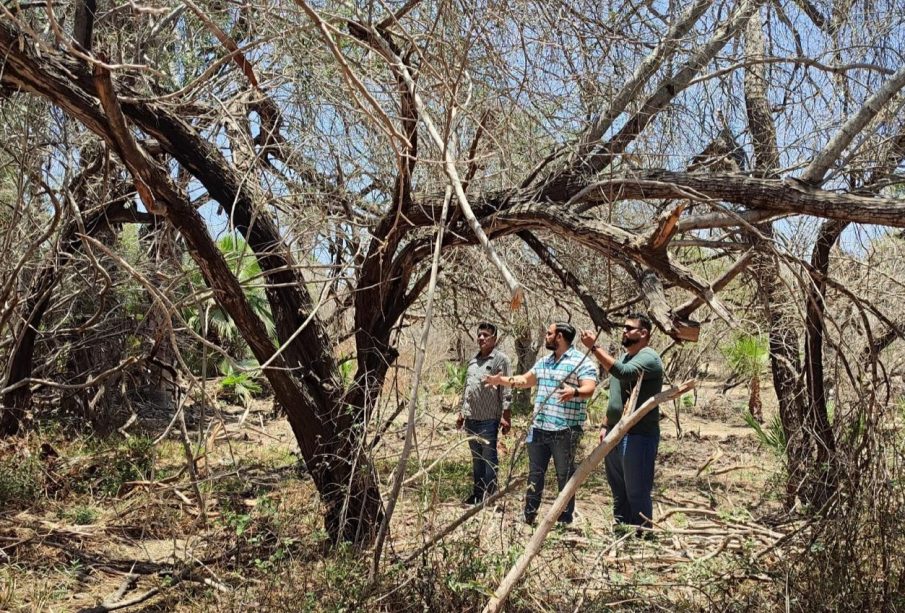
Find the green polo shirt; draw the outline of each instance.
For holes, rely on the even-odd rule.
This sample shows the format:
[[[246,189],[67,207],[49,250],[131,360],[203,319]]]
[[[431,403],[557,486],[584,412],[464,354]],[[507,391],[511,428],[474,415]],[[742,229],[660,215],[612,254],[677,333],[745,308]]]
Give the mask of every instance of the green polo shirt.
[[[634,357],[624,353],[609,370],[609,400],[607,412],[607,422],[610,428],[616,425],[622,416],[623,409],[643,372],[643,377],[636,406],[640,407],[648,399],[661,392],[663,381],[663,365],[658,353],[649,347],[644,347]],[[659,436],[659,407],[655,407],[630,430],[630,434]]]

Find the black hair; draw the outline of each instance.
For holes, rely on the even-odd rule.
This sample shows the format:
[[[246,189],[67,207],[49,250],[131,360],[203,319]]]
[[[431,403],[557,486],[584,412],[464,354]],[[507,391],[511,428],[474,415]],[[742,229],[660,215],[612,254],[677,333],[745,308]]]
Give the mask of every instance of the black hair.
[[[576,335],[576,330],[571,324],[563,322],[555,322],[555,328],[556,332],[561,333],[566,342],[570,344],[573,342]]]
[[[650,319],[645,315],[641,313],[630,313],[624,317],[628,320],[638,320],[641,328],[647,330],[649,334],[652,332],[652,323]]]
[[[477,331],[485,330],[491,332],[492,336],[497,336],[497,329],[495,325],[491,323],[487,322],[480,322],[477,327]]]

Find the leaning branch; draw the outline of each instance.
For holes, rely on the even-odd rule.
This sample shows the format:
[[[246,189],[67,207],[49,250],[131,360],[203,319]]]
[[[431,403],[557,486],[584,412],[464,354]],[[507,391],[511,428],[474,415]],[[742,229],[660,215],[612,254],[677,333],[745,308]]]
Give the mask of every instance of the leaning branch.
[[[559,516],[577,490],[610,451],[615,448],[624,435],[658,404],[677,398],[695,387],[695,380],[690,380],[660,393],[649,399],[633,413],[623,417],[604,439],[581,464],[559,494],[527,545],[524,552],[501,583],[483,610],[483,613],[495,613],[500,611],[512,590],[527,570],[532,559],[538,554],[547,535],[555,524]]]
[[[711,284],[714,293],[718,293],[741,272],[747,269],[755,253],[754,249],[749,249],[725,272]],[[676,316],[682,318],[687,318],[698,308],[704,304],[703,300],[696,296],[678,307],[675,311]]]
[[[760,0],[742,0],[728,19],[717,27],[711,39],[699,48],[679,70],[661,82],[654,93],[646,99],[639,109],[610,141],[597,153],[588,159],[588,169],[599,171],[606,167],[614,157],[625,150],[666,105],[688,86],[690,82],[700,71],[744,26],[760,4]]]
[[[606,312],[597,302],[589,288],[557,258],[553,251],[532,232],[526,230],[518,233],[519,237],[525,242],[563,283],[573,291],[583,304],[596,328],[610,332],[615,328],[615,324],[609,320]]]
[[[905,66],[903,66],[874,93],[855,114],[848,118],[836,134],[825,147],[812,161],[802,174],[800,179],[815,186],[823,182],[826,174],[842,153],[862,131],[868,123],[876,117],[884,107],[905,85]]]
[[[601,113],[583,137],[579,147],[579,156],[583,155],[600,140],[616,119],[635,98],[668,57],[672,56],[682,39],[712,4],[712,0],[697,0],[679,19],[670,29],[665,37],[641,63],[630,78],[616,95],[607,109]]]
[[[798,181],[761,178],[732,173],[718,174],[713,173],[701,174],[652,169],[621,176],[613,176],[584,187],[581,202],[602,204],[625,200],[689,198],[701,201],[722,201],[776,214],[806,215],[821,218],[845,220],[855,223],[905,227],[905,199],[832,192],[809,186]],[[681,221],[678,228],[684,229]],[[572,204],[581,204],[573,200]]]

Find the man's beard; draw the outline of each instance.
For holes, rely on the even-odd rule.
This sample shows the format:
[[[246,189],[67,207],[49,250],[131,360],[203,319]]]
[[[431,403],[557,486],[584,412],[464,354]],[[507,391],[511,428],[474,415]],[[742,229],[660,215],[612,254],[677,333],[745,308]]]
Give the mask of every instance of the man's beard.
[[[555,340],[553,341],[545,341],[545,345],[546,349],[551,350],[555,350],[556,348],[556,344]]]
[[[623,347],[627,348],[632,346],[636,344],[640,341],[640,339],[634,338],[629,338],[627,337],[622,339],[621,343]]]

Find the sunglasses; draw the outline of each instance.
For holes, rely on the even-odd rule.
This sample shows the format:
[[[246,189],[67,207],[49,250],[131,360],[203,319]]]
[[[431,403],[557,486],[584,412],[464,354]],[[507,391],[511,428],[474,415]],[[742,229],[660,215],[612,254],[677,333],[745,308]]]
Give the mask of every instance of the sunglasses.
[[[624,325],[622,326],[624,330],[624,331],[628,332],[636,330],[642,330],[643,328],[639,326]]]

